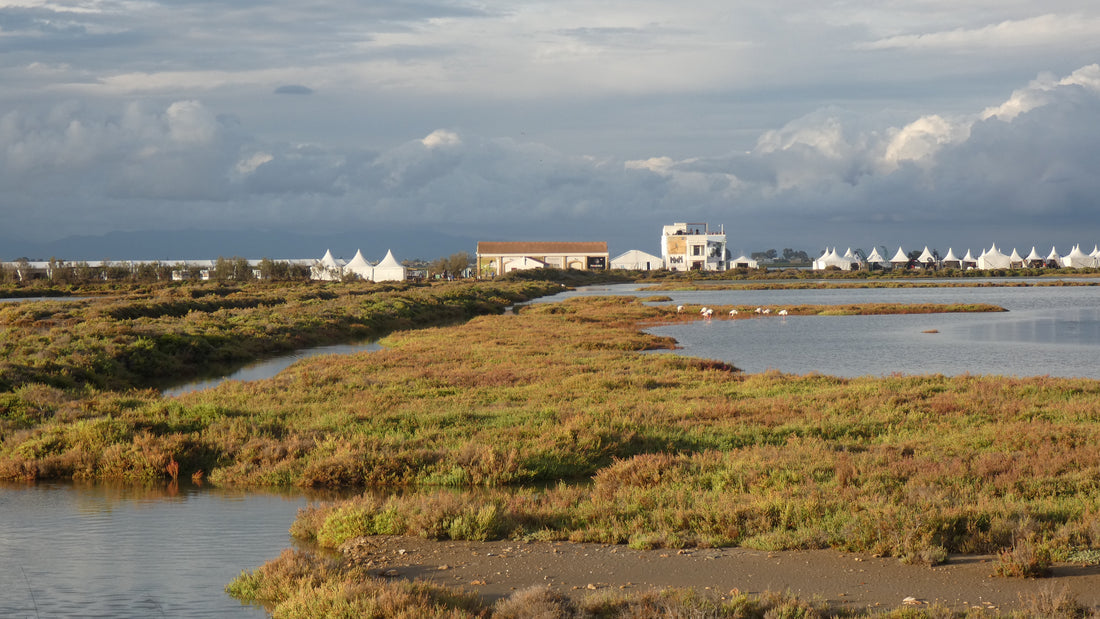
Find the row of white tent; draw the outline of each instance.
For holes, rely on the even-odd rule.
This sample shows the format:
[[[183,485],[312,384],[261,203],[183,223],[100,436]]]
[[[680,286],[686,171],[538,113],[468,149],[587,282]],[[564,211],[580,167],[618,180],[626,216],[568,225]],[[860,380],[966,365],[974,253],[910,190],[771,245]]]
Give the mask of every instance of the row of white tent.
[[[1100,246],[1095,246],[1093,251],[1087,255],[1077,244],[1066,257],[1059,255],[1054,247],[1046,257],[1041,256],[1033,246],[1027,257],[1021,257],[1014,248],[1009,256],[1001,252],[994,244],[975,258],[969,248],[963,258],[958,258],[950,247],[945,258],[936,258],[927,246],[915,261],[918,268],[949,268],[986,270],[999,269],[1048,267],[1053,268],[1100,268]],[[911,261],[906,252],[900,247],[892,258],[887,260],[875,249],[865,259],[849,248],[842,256],[835,248],[824,250],[824,254],[813,262],[813,270],[823,270],[832,267],[844,270],[857,270],[867,268],[907,268]]]
[[[407,274],[407,269],[394,258],[392,251],[388,250],[386,256],[379,262],[373,265],[365,259],[359,249],[351,261],[334,258],[330,250],[326,250],[325,255],[311,266],[311,280],[336,281],[343,279],[345,275],[353,274],[365,281],[379,282],[386,281],[405,281]]]

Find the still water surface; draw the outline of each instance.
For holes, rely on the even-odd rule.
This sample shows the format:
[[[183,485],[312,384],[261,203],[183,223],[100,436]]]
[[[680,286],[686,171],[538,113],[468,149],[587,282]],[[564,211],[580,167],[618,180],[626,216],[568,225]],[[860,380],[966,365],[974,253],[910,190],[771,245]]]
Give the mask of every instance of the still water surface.
[[[223,587],[243,570],[254,569],[292,545],[288,527],[307,500],[303,495],[182,488],[172,494],[164,489],[100,485],[40,484],[29,486],[0,485],[0,617],[32,618],[61,617],[149,618],[166,617],[266,617],[261,608],[244,605],[224,594]]]
[[[671,297],[662,305],[731,305],[772,308],[773,315],[749,319],[698,321],[648,329],[652,333],[675,338],[681,348],[677,354],[724,360],[750,373],[772,369],[797,374],[814,372],[840,376],[940,373],[945,375],[982,374],[1100,378],[1100,286],[1076,286],[836,289],[814,290],[709,290],[675,292],[648,292],[635,285],[618,285],[573,291],[545,299],[551,301],[578,295],[624,294]],[[857,303],[986,303],[1006,308],[1009,312],[872,316],[777,316],[773,313],[785,306],[809,304],[851,304]]]
[[[377,341],[332,345],[301,349],[288,354],[270,358],[251,363],[223,376],[201,379],[174,386],[163,390],[162,394],[167,397],[177,396],[185,393],[210,389],[226,381],[252,381],[271,378],[297,361],[315,356],[340,354],[344,355],[359,352],[376,351],[382,348]]]

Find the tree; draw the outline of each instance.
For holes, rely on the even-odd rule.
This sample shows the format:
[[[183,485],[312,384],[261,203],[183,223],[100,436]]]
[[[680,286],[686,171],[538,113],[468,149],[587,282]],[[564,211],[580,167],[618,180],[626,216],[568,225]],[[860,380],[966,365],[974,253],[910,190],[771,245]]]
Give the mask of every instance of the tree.
[[[472,261],[470,253],[463,251],[450,255],[447,259],[447,270],[453,278],[461,278]]]
[[[237,281],[247,281],[253,279],[253,270],[247,259],[240,257],[235,257],[233,261],[233,278]]]
[[[233,277],[233,263],[223,257],[219,256],[215,262],[211,275],[211,279],[218,281],[225,281]]]
[[[271,258],[264,257],[259,264],[260,278],[266,280],[271,280],[275,279],[276,267],[275,263]]]
[[[15,263],[16,275],[19,281],[24,281],[30,278],[30,262],[28,258],[24,257],[20,257],[14,261]]]
[[[463,277],[464,271],[469,267],[471,260],[470,254],[464,251],[451,254],[450,256],[438,258],[429,264],[428,269],[430,276],[436,275],[446,279],[455,279]]]

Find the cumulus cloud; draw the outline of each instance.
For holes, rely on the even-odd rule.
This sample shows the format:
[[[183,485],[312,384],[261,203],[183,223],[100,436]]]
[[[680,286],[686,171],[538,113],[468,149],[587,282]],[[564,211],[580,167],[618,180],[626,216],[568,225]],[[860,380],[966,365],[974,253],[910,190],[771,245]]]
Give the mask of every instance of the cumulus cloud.
[[[686,219],[726,223],[733,237],[805,239],[812,244],[898,244],[904,234],[942,234],[922,242],[935,245],[938,238],[966,235],[976,245],[990,237],[991,227],[1012,225],[1030,235],[1060,225],[1063,235],[1078,234],[1082,220],[1095,222],[1094,198],[1100,191],[1100,67],[1091,64],[1061,78],[1043,76],[1012,94],[1000,105],[966,114],[927,114],[896,125],[882,124],[839,107],[823,108],[760,134],[753,149],[718,156],[677,158],[659,154],[643,160],[580,156],[534,142],[439,129],[381,151],[325,145],[266,141],[215,115],[205,103],[191,98],[167,103],[133,102],[106,112],[69,101],[47,109],[9,111],[0,117],[0,180],[11,198],[3,208],[11,230],[44,229],[60,234],[171,224],[189,227],[275,226],[326,229],[404,221],[499,238],[607,238],[647,248],[660,224]],[[1067,243],[1074,239],[1031,236],[1027,244]]]

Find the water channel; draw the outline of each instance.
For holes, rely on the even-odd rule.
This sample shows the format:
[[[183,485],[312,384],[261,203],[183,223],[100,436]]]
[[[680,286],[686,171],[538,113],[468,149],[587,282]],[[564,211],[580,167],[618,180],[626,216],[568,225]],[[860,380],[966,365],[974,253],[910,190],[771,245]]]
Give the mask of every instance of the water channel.
[[[239,604],[222,590],[241,570],[254,569],[293,544],[287,532],[297,512],[311,498],[297,493],[240,492],[192,487],[149,489],[100,485],[42,484],[0,486],[0,617],[264,617],[263,609]],[[537,302],[553,301],[577,295],[623,294],[672,297],[663,304],[768,306],[776,310],[785,305],[869,303],[990,303],[1009,309],[1006,313],[836,317],[820,316],[701,321],[653,328],[652,332],[675,337],[682,347],[676,354],[722,359],[751,372],[773,369],[795,373],[815,372],[847,376],[907,373],[1048,375],[1100,378],[1100,287],[927,288],[650,292],[631,284],[570,291]],[[307,356],[377,349],[377,343],[347,347],[326,347],[266,361],[225,380],[260,380]],[[200,384],[172,392],[208,388]]]
[[[262,608],[241,604],[223,592],[223,587],[243,570],[252,570],[293,545],[287,528],[310,498],[300,493],[280,494],[263,491],[240,491],[186,487],[180,488],[43,483],[34,485],[0,485],[0,617],[25,618],[70,617],[137,618],[177,617],[210,618],[267,616]]]

